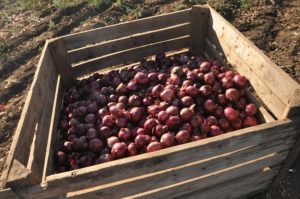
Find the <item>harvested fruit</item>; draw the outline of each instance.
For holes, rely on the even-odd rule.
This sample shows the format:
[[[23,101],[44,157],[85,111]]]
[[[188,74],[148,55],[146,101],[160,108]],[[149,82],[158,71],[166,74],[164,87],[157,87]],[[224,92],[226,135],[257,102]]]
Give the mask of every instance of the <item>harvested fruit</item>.
[[[177,145],[212,137],[238,129],[258,125],[256,105],[248,101],[245,95],[245,90],[248,84],[247,78],[223,66],[219,60],[206,60],[202,57],[191,56],[188,52],[172,57],[167,57],[163,54],[156,55],[155,61],[142,60],[140,64],[126,69],[114,70],[104,74],[95,74],[85,79],[77,80],[74,85],[64,93],[64,105],[59,126],[61,143],[55,154],[58,172],[76,169],[113,160],[159,150]]]

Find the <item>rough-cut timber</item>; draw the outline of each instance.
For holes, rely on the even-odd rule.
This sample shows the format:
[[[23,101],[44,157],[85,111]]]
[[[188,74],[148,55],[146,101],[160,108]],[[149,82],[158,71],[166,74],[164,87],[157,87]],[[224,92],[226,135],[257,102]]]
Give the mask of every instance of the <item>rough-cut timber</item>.
[[[191,9],[114,25],[52,39],[46,43],[32,86],[26,101],[1,180],[1,184],[4,189],[0,191],[0,198],[65,198],[148,198],[242,198],[258,191],[269,187],[271,183],[276,184],[300,151],[299,145],[300,109],[300,87],[230,24],[211,8],[207,6],[196,6]],[[254,91],[261,100],[256,100],[251,93],[247,91],[247,97],[259,106],[260,125],[231,132],[219,136],[197,141],[154,152],[117,160],[72,171],[55,174],[54,161],[54,152],[59,142],[58,124],[64,91],[70,84],[73,78],[78,78],[115,65],[134,63],[145,57],[168,51],[177,52],[187,48],[194,53],[220,59],[224,65],[228,65],[249,78]]]
[[[53,101],[46,100],[49,98],[51,99],[53,91],[53,83],[57,77],[58,73],[54,65],[53,59],[48,48],[48,42],[46,42],[44,49],[41,56],[40,61],[37,68],[31,88],[27,96],[21,116],[14,137],[10,150],[8,153],[4,171],[1,177],[1,184],[4,188],[10,171],[15,164],[12,163],[16,160],[26,168],[29,159],[31,148],[32,142],[35,134],[38,137],[37,140],[43,139],[45,140],[47,139],[47,129],[49,129],[49,122],[46,118],[50,116],[42,113],[52,110]],[[35,158],[39,158],[39,163],[42,170],[45,155],[45,151],[43,149],[44,145],[39,146],[41,150],[39,155]],[[39,179],[40,176],[37,172],[37,175],[34,174],[29,176],[35,176],[35,179]],[[43,132],[46,132],[45,136]],[[34,179],[29,181],[35,181]],[[46,89],[43,88],[50,88]]]

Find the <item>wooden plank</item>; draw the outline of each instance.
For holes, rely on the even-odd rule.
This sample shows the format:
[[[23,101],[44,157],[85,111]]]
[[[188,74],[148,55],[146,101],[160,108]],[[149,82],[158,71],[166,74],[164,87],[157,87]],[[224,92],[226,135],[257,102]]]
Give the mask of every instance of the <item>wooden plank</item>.
[[[46,98],[48,93],[46,88],[52,83],[49,78],[49,74],[55,73],[57,74],[50,52],[48,48],[48,42],[46,42],[45,46],[42,52],[40,60],[34,77],[33,82],[27,96],[17,128],[11,146],[10,150],[8,153],[6,163],[3,172],[1,176],[1,187],[4,188],[7,180],[10,169],[14,159],[18,160],[22,164],[26,166],[28,161],[31,143],[33,139],[36,123],[38,122],[42,112],[43,104],[44,99]]]
[[[150,17],[129,22],[120,23],[118,24],[86,31],[69,35],[62,37],[66,42],[67,50],[83,47],[87,45],[97,43],[127,36],[139,33],[144,32],[155,30],[184,23],[190,22],[190,15],[191,9],[187,9],[185,10]]]
[[[0,191],[0,198],[5,199],[19,199],[19,197],[9,188],[1,190]]]
[[[193,178],[188,180],[173,184],[171,183],[167,186],[152,190],[139,194],[128,197],[131,198],[141,198],[145,199],[152,198],[174,198],[188,193],[195,190],[205,190],[218,184],[224,183],[233,179],[236,179],[248,174],[254,173],[260,171],[262,171],[265,167],[278,165],[283,161],[287,154],[287,151],[280,153],[275,153],[264,156],[250,161],[244,162],[240,164],[225,168],[209,174]]]
[[[297,140],[294,145],[289,154],[282,167],[281,167],[279,172],[275,179],[273,181],[271,185],[271,186],[275,186],[278,185],[286,173],[287,171],[292,165],[296,159],[300,154],[300,136],[298,136]],[[299,127],[300,126],[295,126],[295,131],[298,131]]]
[[[173,199],[185,198],[183,199],[202,198],[208,199],[210,198],[214,198],[223,199],[228,198],[232,199],[237,198],[244,198],[243,196],[265,189],[269,184],[270,183],[272,178],[276,175],[279,169],[278,166],[276,167],[271,169],[266,172],[260,171],[243,176],[239,178],[224,182],[214,186],[208,189],[194,192],[178,197],[177,197]]]
[[[222,47],[217,47],[218,50],[222,49],[222,54],[223,52],[226,57],[226,58],[234,68],[237,71],[241,74],[245,75],[248,78],[257,94],[277,118],[281,118],[285,109],[286,109],[287,104],[286,104],[266,85],[265,81],[261,80],[253,71],[249,66],[248,63],[244,62],[242,58],[231,48],[225,43],[221,43]],[[213,38],[209,38],[214,40],[211,41],[206,39],[206,46],[207,44],[206,51],[207,51],[215,49],[216,47],[211,44],[216,44],[217,40],[216,36]]]
[[[289,135],[297,134],[297,132],[291,131],[293,124],[290,120],[286,120],[276,121],[240,130],[214,137],[158,151],[154,153],[148,153],[128,158],[118,160],[73,171],[53,175],[47,177],[45,183],[41,184],[41,186],[32,186],[32,187],[22,191],[23,194],[31,193],[31,196],[42,197],[41,194],[45,193],[50,196],[52,194],[60,194],[92,186],[94,184],[101,185],[124,179],[158,171],[164,169],[177,166],[189,162],[214,156],[242,148],[247,147],[271,140],[276,139],[283,138]],[[199,155],[190,157],[190,154],[197,154]],[[211,150],[211,148],[216,148],[215,150]]]
[[[244,149],[244,148],[217,156],[199,160],[194,162],[189,162],[186,164],[160,171],[142,175],[137,177],[124,180],[90,188],[91,189],[79,190],[72,193],[68,193],[67,196],[70,197],[80,198],[94,196],[100,196],[106,198],[121,198],[128,197],[134,194],[140,194],[152,190],[178,183],[202,176],[236,165],[268,155],[277,152],[286,150],[290,148],[294,142],[293,136],[284,141],[281,139],[266,143],[256,146]]]
[[[57,70],[61,76],[61,79],[63,84],[66,88],[70,86],[73,81],[72,82],[73,76],[73,72],[71,64],[67,55],[67,51],[65,41],[62,39],[57,39],[50,43],[49,44],[49,48],[54,60],[55,65],[57,69]]]
[[[42,112],[38,122],[37,128],[35,132],[35,137],[32,142],[31,149],[27,165],[27,168],[32,171],[32,172],[36,179],[40,182],[42,181],[43,171],[45,160],[47,143],[49,135],[48,129],[51,127],[49,117],[51,117],[52,110],[53,110],[55,94],[56,91],[55,88],[58,81],[58,74],[53,72],[48,71],[50,72],[47,74],[45,74],[45,78],[49,77],[49,83],[45,84],[47,92],[47,97],[44,99]],[[60,111],[57,112],[60,113]]]
[[[139,64],[140,63],[140,59],[139,61],[128,64],[123,64],[117,65],[113,67],[109,67],[105,68],[95,71],[95,73],[104,74],[112,70],[118,70],[127,69],[135,66]],[[170,51],[165,53],[166,55],[166,57],[171,57],[175,55],[180,55],[180,54],[189,52],[188,48],[182,48],[184,49]],[[87,78],[92,74],[87,74],[77,78],[80,80]],[[150,56],[146,57],[146,59],[151,60],[155,60],[155,55]]]
[[[258,115],[260,122],[264,123],[267,122],[271,122],[275,120],[253,95],[247,88],[246,91],[246,95],[247,99],[255,104],[258,108]],[[231,68],[228,62],[224,60],[226,59],[220,55],[218,51],[214,48],[210,41],[206,40],[205,41],[205,56],[206,56],[211,59],[217,59],[221,61],[223,65],[229,67],[227,68]]]
[[[133,48],[115,53],[110,54],[81,63],[74,65],[74,73],[75,77],[94,72],[103,68],[119,64],[130,61],[133,62],[139,61],[143,58],[152,55],[154,55],[160,52],[164,52],[183,48],[187,47],[189,36],[184,36],[178,38],[167,40],[163,42],[159,42],[139,47]]]
[[[13,188],[17,188],[27,186],[38,183],[38,181],[33,174],[32,171],[31,171],[18,161],[19,160],[14,159],[12,164],[8,178],[6,183],[7,187]]]
[[[300,88],[298,88],[294,90],[293,96],[288,105],[288,106],[284,112],[284,117],[285,117],[289,118],[298,116],[300,113]]]
[[[112,40],[98,44],[77,49],[69,51],[68,54],[71,63],[76,63],[80,61],[83,61],[97,57],[98,57],[124,50],[157,42],[188,35],[189,33],[189,23],[181,24],[161,29],[136,34]]]
[[[292,96],[294,90],[300,86],[283,71],[278,67],[252,43],[228,22],[214,10],[211,7],[210,11],[211,14],[209,20],[209,29],[208,38],[214,42],[214,44],[219,46],[222,51],[222,47],[226,46],[232,50],[230,51],[223,49],[224,53],[227,57],[228,52],[232,56],[236,56],[235,53],[239,56],[238,58],[246,62],[251,71],[257,75],[261,79],[262,79],[269,89],[275,94],[287,105]],[[239,63],[232,63],[233,65],[237,65]]]
[[[46,150],[45,162],[43,171],[43,175],[42,179],[45,180],[46,176],[54,173],[54,164],[53,160],[54,154],[54,150],[59,139],[58,134],[58,126],[60,114],[61,108],[62,110],[63,94],[63,88],[62,84],[60,80],[60,76],[58,76],[58,80],[56,86],[55,93],[54,104],[51,116],[49,132],[48,135],[49,135],[47,141],[48,139]]]
[[[191,16],[190,35],[190,45],[189,43],[190,50],[193,54],[198,55],[202,55],[204,50],[204,41],[207,36],[209,13],[210,15],[209,7],[205,6],[193,6],[192,9]]]

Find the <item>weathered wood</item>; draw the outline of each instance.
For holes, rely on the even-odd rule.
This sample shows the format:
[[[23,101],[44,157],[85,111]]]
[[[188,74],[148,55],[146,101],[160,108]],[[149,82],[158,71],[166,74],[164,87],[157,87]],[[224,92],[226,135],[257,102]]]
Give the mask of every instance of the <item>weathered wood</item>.
[[[260,122],[264,123],[267,122],[271,122],[275,120],[262,105],[258,101],[248,89],[246,89],[246,96],[248,99],[250,101],[255,104],[258,108],[258,117],[260,121]],[[220,55],[218,51],[214,48],[210,41],[205,40],[205,56],[210,59],[217,59],[221,61],[223,65],[228,67],[229,69],[230,67],[230,66],[228,62],[226,62],[225,58]]]
[[[295,134],[297,132],[291,131],[293,123],[288,120],[284,120],[280,121],[275,121],[270,123],[244,129],[203,140],[182,145],[158,151],[154,153],[148,153],[133,157],[118,160],[73,171],[53,175],[46,178],[46,183],[40,186],[34,186],[28,189],[23,190],[22,194],[27,195],[25,194],[31,193],[31,197],[41,197],[45,194],[49,196],[53,194],[59,195],[68,192],[86,188],[96,184],[97,185],[102,185],[129,178],[166,169],[190,162],[218,155],[245,147],[256,145],[261,143]],[[190,156],[190,154],[199,154],[196,156]],[[215,147],[215,151],[211,149]]]
[[[284,117],[287,118],[295,117],[300,114],[300,88],[296,88],[298,89],[295,89],[292,97],[285,111],[284,112]]]
[[[132,21],[95,29],[78,33],[73,34],[62,37],[66,42],[67,50],[83,47],[90,44],[93,44],[118,38],[124,37],[135,34],[154,30],[172,26],[184,23],[190,22],[190,15],[191,9],[186,9],[188,10],[184,10],[170,13],[157,16],[154,16],[142,19]]]
[[[1,176],[1,187],[4,188],[14,159],[18,160],[21,164],[26,165],[29,157],[30,149],[31,145],[34,135],[36,125],[38,121],[40,121],[41,116],[44,105],[43,106],[44,99],[48,97],[47,95],[48,93],[46,88],[50,87],[52,80],[51,78],[53,73],[57,74],[50,52],[48,48],[48,42],[46,42],[45,46],[40,59],[33,81],[31,88],[28,93],[21,116],[18,124],[10,150],[8,153],[6,163],[3,172]]]
[[[190,34],[190,45],[189,43],[190,50],[193,54],[198,55],[199,55],[203,54],[204,50],[204,43],[205,39],[207,36],[208,24],[208,20],[210,12],[208,7],[206,6],[193,6],[192,9],[191,15]]]
[[[284,152],[278,154],[276,153],[270,154],[250,161],[244,162],[240,164],[225,168],[206,175],[200,176],[184,181],[176,183],[171,183],[167,186],[156,189],[151,190],[143,193],[132,196],[129,198],[141,198],[145,199],[156,198],[174,198],[188,193],[195,190],[204,190],[215,185],[234,179],[236,179],[248,174],[254,173],[260,171],[264,168],[270,166],[274,166],[279,164],[283,161],[287,154],[285,150]]]
[[[47,93],[47,97],[44,99],[42,111],[41,115],[38,122],[37,128],[35,132],[35,140],[34,138],[31,146],[31,150],[28,161],[27,166],[28,169],[31,170],[36,179],[40,182],[42,181],[43,171],[45,161],[45,157],[47,153],[46,148],[49,134],[48,129],[50,129],[50,119],[52,111],[54,105],[55,91],[56,84],[58,80],[58,75],[57,73],[49,72],[49,73],[41,75],[45,77],[45,78],[49,78],[49,83],[45,84]]]
[[[130,196],[134,194],[138,194],[170,185],[209,174],[236,165],[265,156],[272,153],[289,149],[294,142],[294,135],[285,141],[279,140],[275,140],[270,143],[266,143],[256,146],[244,149],[241,149],[213,157],[192,162],[160,171],[142,175],[137,177],[119,181],[101,186],[91,187],[93,188],[77,191],[72,193],[68,193],[68,196],[75,196],[75,198],[80,197],[100,196],[104,198],[121,198]],[[210,149],[214,151],[214,148]],[[138,187],[134,186],[138,184]]]
[[[125,37],[119,38],[98,44],[70,51],[68,53],[71,63],[75,63],[89,59],[102,56],[131,48],[133,48],[144,45],[154,43],[184,36],[189,35],[189,23],[185,23],[165,28],[147,32],[139,33],[133,35],[129,35]]]
[[[225,43],[221,42],[222,47],[216,47],[212,45],[217,43],[219,38],[215,37],[213,38],[209,38],[213,40],[212,41],[208,40],[206,40],[206,49],[207,51],[211,51],[217,48],[217,50],[223,49],[222,50],[222,54],[223,52],[226,57],[226,58],[234,68],[236,70],[241,74],[246,76],[249,80],[254,89],[257,94],[277,118],[281,118],[285,109],[287,105],[273,92],[270,89],[265,83],[264,81],[258,78],[256,74],[254,74],[252,69],[248,66],[248,63],[244,62],[242,58],[230,47]]]
[[[61,79],[63,84],[66,88],[70,86],[72,82],[73,76],[73,72],[71,64],[68,57],[67,52],[65,41],[62,39],[58,39],[51,42],[49,44],[49,48],[52,55],[54,59],[55,67],[56,65],[57,70],[61,76]]]
[[[6,183],[7,187],[14,188],[22,187],[27,186],[38,183],[38,179],[36,179],[32,172],[17,160],[14,159],[12,164],[8,178]]]
[[[223,199],[228,198],[232,199],[237,198],[245,198],[242,196],[265,189],[269,184],[278,171],[278,166],[275,167],[266,172],[260,171],[243,176],[239,178],[224,182],[214,186],[208,189],[194,192],[178,197],[174,198],[177,199],[182,198],[186,199],[199,198],[206,198],[204,199],[213,198]]]
[[[19,199],[19,197],[9,188],[1,190],[0,191],[0,198],[3,199]]]
[[[292,165],[296,159],[300,154],[300,136],[294,139],[297,140],[294,145],[284,163],[280,169],[279,173],[278,174],[273,181],[271,185],[271,186],[275,186],[278,185],[288,170]],[[299,127],[300,126],[295,126],[295,131],[298,131]]]
[[[130,61],[135,62],[140,60],[145,57],[156,54],[160,52],[164,52],[178,49],[186,47],[188,42],[189,36],[184,36],[178,38],[167,40],[163,42],[159,42],[139,47],[133,48],[115,53],[110,54],[81,63],[74,65],[74,73],[75,77],[77,77],[85,74],[94,72],[101,69],[105,67],[113,66],[119,64]]]
[[[253,74],[254,73],[258,77],[263,80],[267,87],[276,95],[287,105],[292,96],[294,89],[300,86],[283,71],[278,67],[265,55],[252,43],[228,22],[214,10],[210,8],[211,14],[209,20],[209,29],[208,38],[215,43],[214,44],[218,46],[219,50],[223,50],[224,55],[232,57],[239,56],[236,58],[243,60],[247,65]],[[234,63],[232,59],[232,65],[237,65],[241,63]],[[226,46],[225,50],[222,48]]]
[[[56,85],[54,103],[53,109],[51,115],[50,126],[47,139],[47,143],[45,161],[43,172],[43,178],[42,176],[43,181],[46,177],[46,176],[54,173],[54,161],[53,159],[54,155],[54,151],[56,148],[56,142],[57,144],[59,138],[58,135],[58,128],[60,113],[61,108],[62,110],[63,91],[63,88],[60,76],[58,76],[57,84]]]

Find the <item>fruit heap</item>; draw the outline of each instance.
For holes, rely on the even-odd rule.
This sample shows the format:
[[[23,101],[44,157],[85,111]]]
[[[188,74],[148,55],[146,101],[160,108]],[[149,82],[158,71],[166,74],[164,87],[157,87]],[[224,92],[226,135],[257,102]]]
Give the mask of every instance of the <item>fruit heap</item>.
[[[126,157],[154,151],[193,141],[215,136],[235,130],[256,125],[257,121],[256,115],[257,109],[256,105],[248,102],[245,96],[245,92],[248,82],[246,78],[222,65],[220,61],[216,60],[207,61],[203,57],[191,56],[189,52],[171,57],[166,57],[164,53],[156,55],[155,60],[142,60],[139,65],[125,69],[111,71],[105,74],[95,74],[83,80],[77,80],[71,88],[64,93],[64,105],[61,116],[60,127],[60,145],[55,155],[58,172],[67,171]]]

